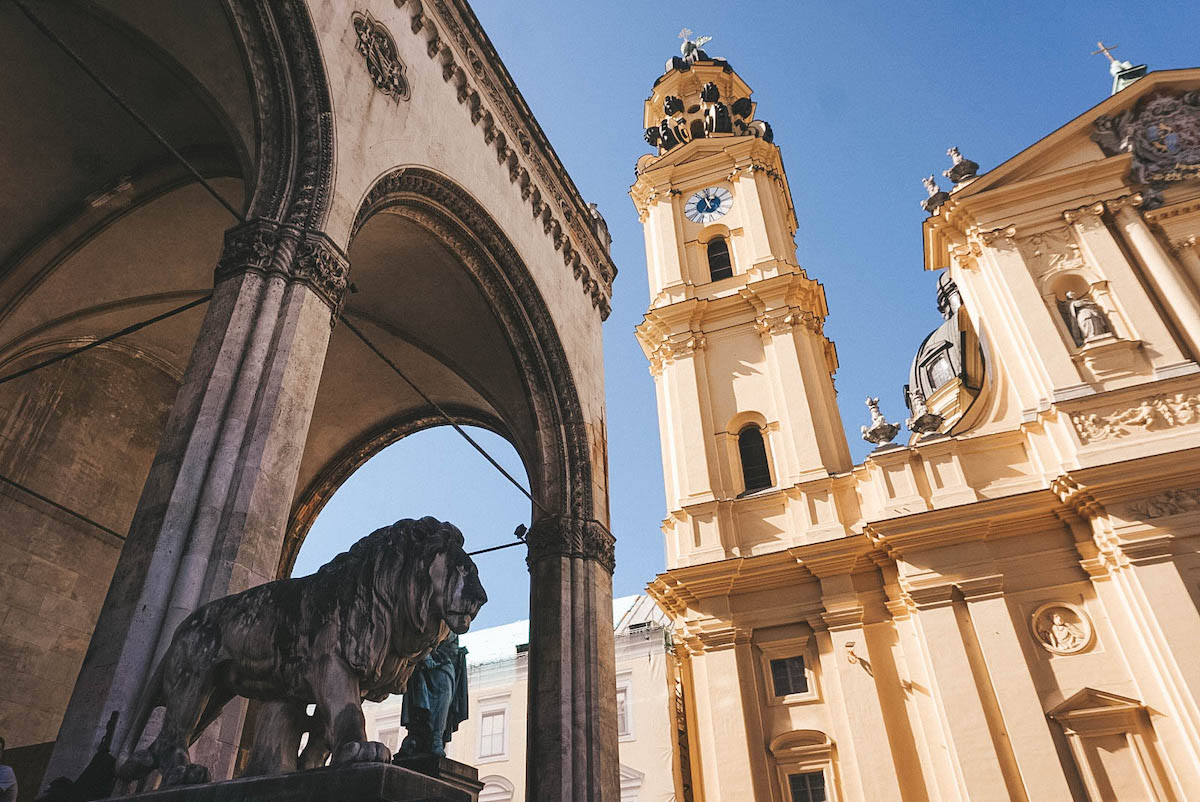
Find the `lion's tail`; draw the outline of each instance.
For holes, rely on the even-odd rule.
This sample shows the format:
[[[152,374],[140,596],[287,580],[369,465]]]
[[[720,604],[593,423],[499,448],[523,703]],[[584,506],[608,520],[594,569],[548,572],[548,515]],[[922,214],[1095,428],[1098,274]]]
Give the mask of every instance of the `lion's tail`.
[[[121,760],[117,773],[118,778],[126,782],[133,782],[143,779],[156,768],[156,761],[149,749],[136,749],[152,712],[160,704],[164,667],[167,661],[165,654],[152,673],[150,680],[141,696],[136,712],[124,737],[122,747],[117,754],[129,755]]]

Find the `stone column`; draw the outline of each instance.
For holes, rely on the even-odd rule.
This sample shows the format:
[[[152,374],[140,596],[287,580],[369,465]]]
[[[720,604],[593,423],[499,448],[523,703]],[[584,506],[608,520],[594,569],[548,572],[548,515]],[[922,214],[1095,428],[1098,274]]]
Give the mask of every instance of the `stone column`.
[[[339,249],[325,235],[265,220],[252,220],[227,232],[210,302],[62,725],[46,776],[77,775],[90,759],[112,710],[121,713],[114,747],[128,751],[135,745],[126,742],[136,707],[155,663],[169,644],[176,625],[200,604],[273,579],[331,329],[331,310],[340,306],[349,266]],[[210,764],[214,779],[230,776],[240,733],[240,707],[212,729],[197,749]]]
[[[1029,778],[1025,785],[1032,799],[1071,799],[1071,793],[1040,697],[1034,684],[1003,593],[1002,576],[991,576],[959,583],[988,671],[1005,728],[1022,778]]]
[[[1198,246],[1198,239],[1196,235],[1191,235],[1174,241],[1172,245],[1179,259],[1182,263],[1196,290],[1200,290],[1200,246]]]
[[[769,791],[762,787],[762,758],[765,753],[761,727],[748,720],[743,688],[749,686],[751,694],[757,695],[749,632],[731,626],[700,634],[701,646],[693,651],[691,665],[694,692],[697,699],[705,701],[696,707],[695,735],[692,742],[698,749],[702,793],[705,800],[745,800],[769,798]],[[759,751],[758,761],[752,753],[755,748]],[[756,699],[751,705],[757,709]]]
[[[1197,302],[1196,295],[1167,252],[1137,210],[1142,205],[1142,195],[1135,194],[1107,202],[1107,208],[1115,213],[1115,219],[1127,242],[1140,259],[1161,303],[1176,324],[1178,331],[1193,359],[1200,357],[1200,306]]]
[[[618,802],[620,793],[616,705],[616,682],[612,606],[612,572],[614,568],[614,538],[599,521],[555,515],[536,522],[529,532],[530,610],[529,712],[527,719],[527,800],[556,800],[582,802]]]
[[[922,635],[935,687],[931,690],[938,702],[963,797],[973,802],[1023,800],[1028,799],[1016,768],[1015,758],[996,705],[989,678],[983,665],[969,617],[957,588],[951,585],[909,590],[918,611],[914,618]]]

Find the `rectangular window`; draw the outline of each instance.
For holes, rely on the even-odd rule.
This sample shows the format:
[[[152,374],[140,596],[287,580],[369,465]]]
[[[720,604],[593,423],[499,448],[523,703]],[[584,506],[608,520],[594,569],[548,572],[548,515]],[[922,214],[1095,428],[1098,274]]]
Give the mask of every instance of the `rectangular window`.
[[[630,718],[628,691],[628,687],[619,687],[617,693],[618,736],[628,736],[632,734],[632,728]]]
[[[824,773],[820,771],[792,774],[788,777],[789,783],[791,802],[827,802]]]
[[[400,729],[397,727],[391,727],[384,729],[380,729],[378,733],[378,741],[384,744],[393,754],[397,752],[400,742]]]
[[[496,710],[483,713],[480,724],[480,744],[479,757],[484,758],[501,756],[505,754],[505,726],[506,710]]]
[[[808,693],[808,684],[803,656],[795,656],[786,658],[770,660],[770,666],[775,697],[782,697],[793,694]]]

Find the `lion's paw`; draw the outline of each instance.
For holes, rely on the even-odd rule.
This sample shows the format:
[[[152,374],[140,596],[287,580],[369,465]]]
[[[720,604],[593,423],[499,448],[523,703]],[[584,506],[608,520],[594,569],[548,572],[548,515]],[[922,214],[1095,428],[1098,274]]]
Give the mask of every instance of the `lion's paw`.
[[[198,764],[184,764],[170,769],[164,777],[163,783],[164,787],[206,784],[210,781],[209,769],[205,766]]]
[[[381,742],[367,741],[363,742],[348,742],[340,745],[335,753],[331,762],[334,765],[354,763],[385,763],[390,762],[392,756],[389,748]]]

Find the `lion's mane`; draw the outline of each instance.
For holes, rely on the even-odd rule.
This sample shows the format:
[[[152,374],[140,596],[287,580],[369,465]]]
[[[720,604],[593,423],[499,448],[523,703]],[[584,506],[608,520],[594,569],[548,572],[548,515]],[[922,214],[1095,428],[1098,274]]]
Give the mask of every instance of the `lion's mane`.
[[[327,598],[336,602],[331,614],[340,617],[340,642],[345,660],[370,684],[379,677],[395,628],[395,616],[407,616],[407,630],[413,634],[425,633],[429,627],[441,623],[428,620],[431,603],[436,591],[427,569],[437,553],[464,544],[464,537],[457,527],[429,516],[418,520],[404,519],[375,531],[359,540],[309,577],[311,598]],[[411,586],[401,581],[406,568],[415,566],[410,572]],[[406,587],[410,593],[409,598],[400,598]]]

